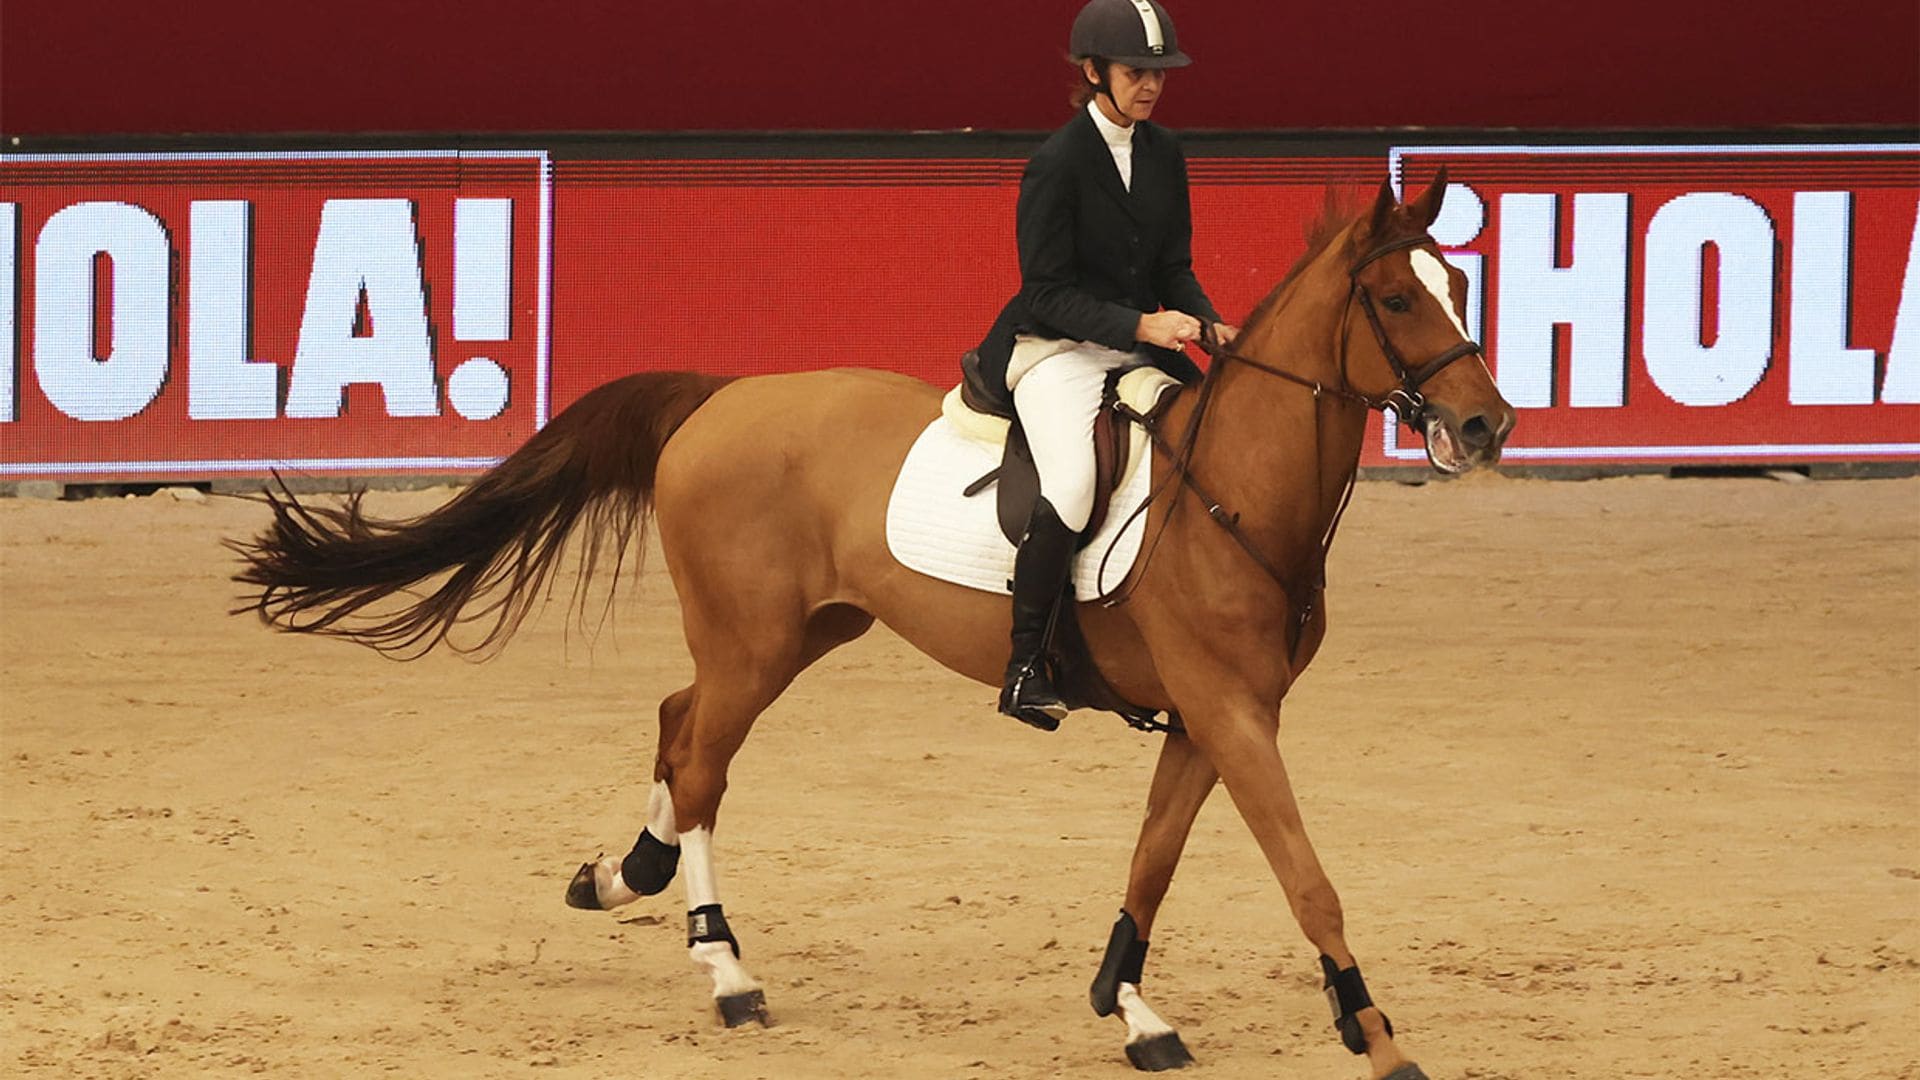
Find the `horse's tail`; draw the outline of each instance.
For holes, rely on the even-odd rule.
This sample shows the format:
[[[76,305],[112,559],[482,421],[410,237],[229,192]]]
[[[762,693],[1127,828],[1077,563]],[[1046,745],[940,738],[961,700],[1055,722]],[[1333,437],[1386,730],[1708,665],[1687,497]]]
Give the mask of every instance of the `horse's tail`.
[[[516,630],[547,582],[568,538],[584,520],[587,525],[575,598],[580,596],[605,551],[611,549],[617,581],[629,544],[644,538],[659,457],[670,436],[728,379],[700,373],[638,373],[599,387],[562,412],[518,450],[440,508],[408,521],[383,521],[365,516],[358,492],[336,507],[302,503],[283,485],[265,496],[275,516],[271,527],[250,542],[228,541],[246,563],[233,580],[259,587],[235,613],[251,610],[277,629],[344,637],[401,658],[417,657],[443,642],[460,652],[490,654]],[[483,638],[468,644],[447,641],[452,630],[463,623],[490,621]],[[409,598],[396,609],[366,610],[398,594]]]

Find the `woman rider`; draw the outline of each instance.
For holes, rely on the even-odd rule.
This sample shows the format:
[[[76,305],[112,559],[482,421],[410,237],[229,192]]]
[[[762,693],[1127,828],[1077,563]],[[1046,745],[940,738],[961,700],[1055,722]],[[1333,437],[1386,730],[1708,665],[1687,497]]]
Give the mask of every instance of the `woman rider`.
[[[1200,336],[1203,318],[1228,342],[1237,330],[1224,324],[1192,272],[1190,207],[1185,159],[1173,133],[1148,121],[1165,87],[1167,69],[1189,65],[1166,10],[1154,0],[1088,0],[1072,24],[1069,51],[1081,75],[1074,104],[1086,107],[1035,151],[1023,174],[1016,224],[1022,283],[978,348],[981,374],[990,391],[1005,386],[1032,450],[1042,491],[1015,559],[1012,648],[999,710],[1044,730],[1055,730],[1067,711],[1042,662],[1052,608],[1064,595],[1078,535],[1091,518],[1095,466],[1092,433],[1106,375],[1112,369],[1151,364],[1186,382],[1200,378],[1183,345]]]

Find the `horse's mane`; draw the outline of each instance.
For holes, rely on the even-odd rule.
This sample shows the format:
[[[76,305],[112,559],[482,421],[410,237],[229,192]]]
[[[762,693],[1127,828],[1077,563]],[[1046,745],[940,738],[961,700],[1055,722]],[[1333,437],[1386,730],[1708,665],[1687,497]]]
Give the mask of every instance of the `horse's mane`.
[[[1246,318],[1243,329],[1253,327],[1270,315],[1293,283],[1363,212],[1350,189],[1327,186],[1321,211],[1306,229],[1307,248],[1283,278]],[[1390,214],[1375,243],[1383,243],[1414,235],[1424,229],[1413,224],[1403,213]]]
[[[1339,187],[1327,186],[1320,212],[1307,228],[1305,235],[1307,247],[1281,280],[1247,317],[1243,326],[1252,327],[1265,319],[1293,283],[1317,257],[1359,217],[1360,210],[1349,193]]]

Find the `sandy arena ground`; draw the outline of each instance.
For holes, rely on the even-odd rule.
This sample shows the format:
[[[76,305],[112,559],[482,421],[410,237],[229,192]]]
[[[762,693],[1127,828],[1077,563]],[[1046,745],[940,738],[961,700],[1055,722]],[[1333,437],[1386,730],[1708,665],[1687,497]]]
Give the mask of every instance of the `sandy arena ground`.
[[[1117,907],[1156,744],[1107,717],[1083,714],[1049,737],[993,715],[990,691],[941,671],[881,629],[820,664],[765,716],[737,762],[719,834],[723,896],[779,1024],[765,1031],[720,1030],[684,950],[680,889],[608,915],[564,908],[563,886],[584,857],[625,849],[643,820],[657,699],[689,679],[674,597],[656,562],[595,643],[552,608],[498,660],[478,667],[442,654],[403,666],[349,644],[278,635],[225,612],[235,596],[220,539],[259,528],[258,506],[162,496],[78,503],[0,500],[0,955],[0,1075],[39,1077],[1127,1077],[1120,1026],[1089,1011],[1084,994]],[[1330,642],[1289,702],[1282,745],[1374,992],[1434,1078],[1920,1078],[1920,481],[1616,480],[1569,484],[1488,477],[1416,488],[1377,482],[1360,489],[1334,557]],[[1314,958],[1229,800],[1218,794],[1201,818],[1155,937],[1145,990],[1214,1077],[1361,1077],[1330,1031]],[[445,491],[373,495],[377,512],[410,516],[447,497]]]

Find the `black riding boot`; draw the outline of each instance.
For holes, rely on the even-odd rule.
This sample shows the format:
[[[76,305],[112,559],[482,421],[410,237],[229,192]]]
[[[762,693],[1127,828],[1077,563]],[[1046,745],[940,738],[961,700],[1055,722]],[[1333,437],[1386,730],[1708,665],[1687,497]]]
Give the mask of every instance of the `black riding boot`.
[[[998,711],[1046,731],[1055,731],[1069,710],[1051,683],[1044,655],[1053,612],[1065,595],[1077,534],[1065,525],[1045,498],[1038,499],[1025,536],[1017,552],[1012,592],[1013,624],[1011,638],[1012,648]]]

